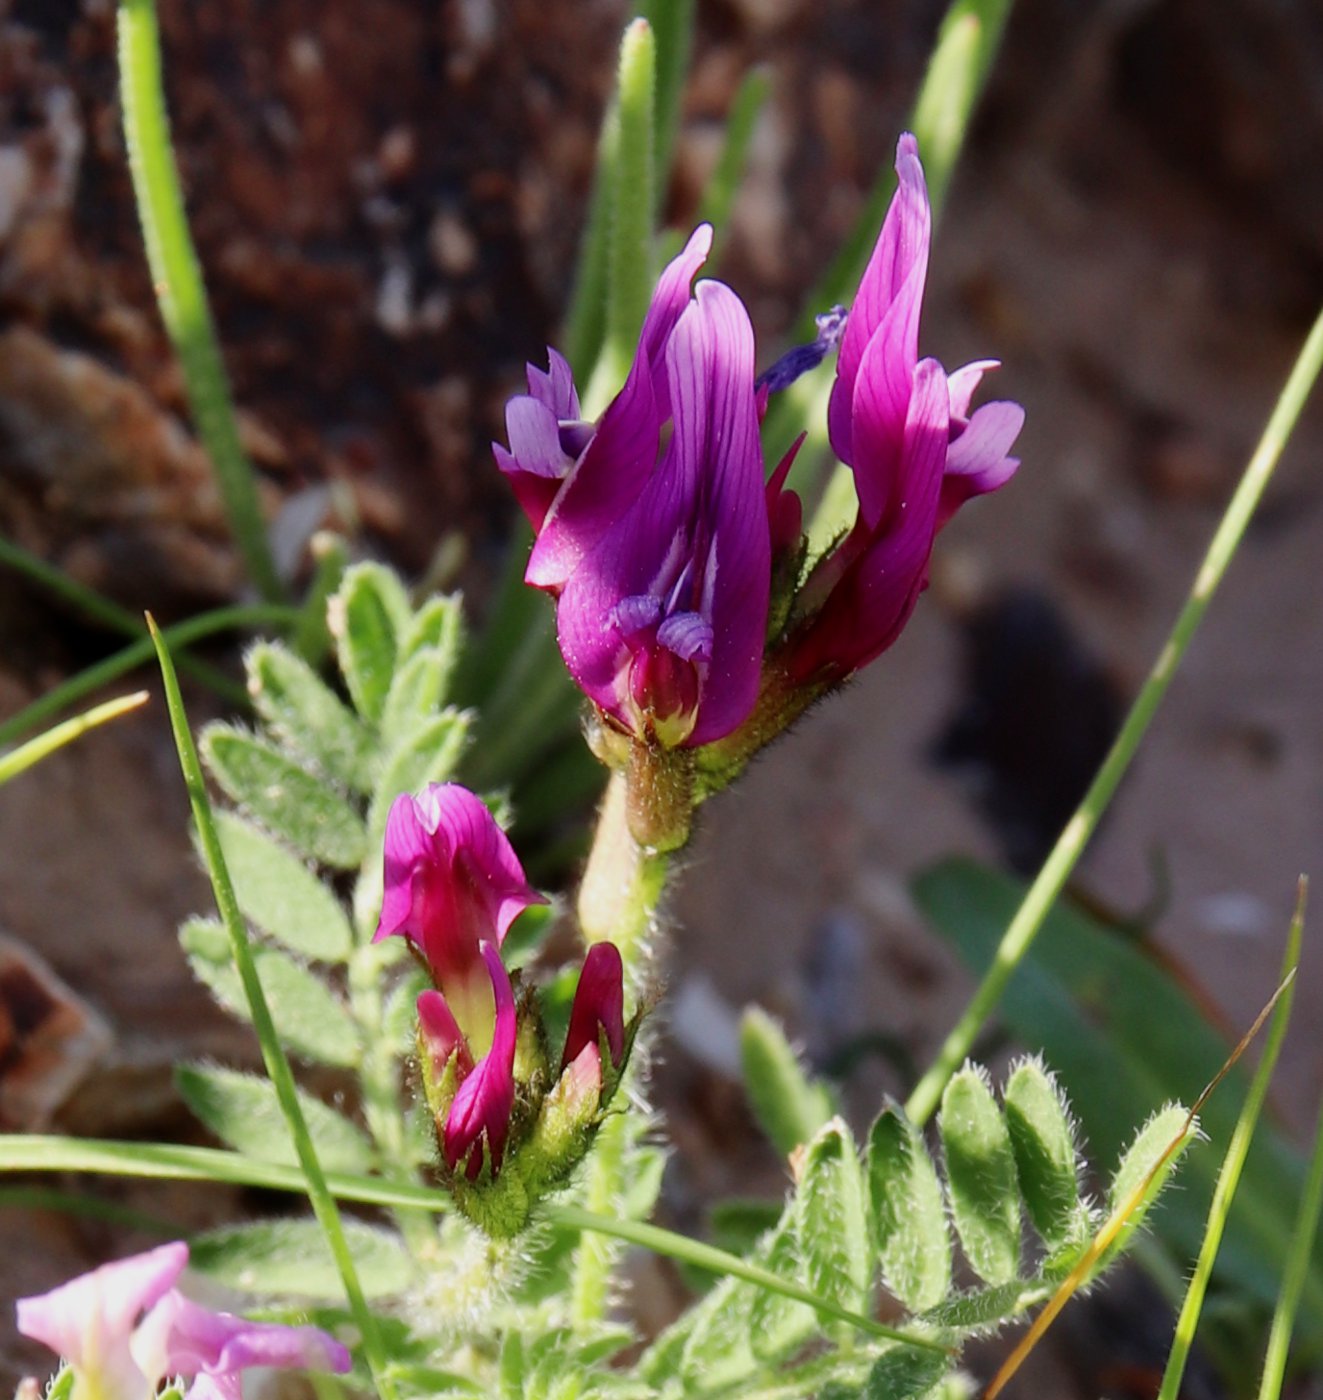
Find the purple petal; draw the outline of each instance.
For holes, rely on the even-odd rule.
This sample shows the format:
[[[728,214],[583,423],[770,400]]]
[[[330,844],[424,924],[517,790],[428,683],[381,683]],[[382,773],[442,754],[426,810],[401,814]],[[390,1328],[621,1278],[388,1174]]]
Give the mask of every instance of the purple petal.
[[[188,1246],[176,1241],[135,1256],[113,1262],[71,1280],[43,1295],[20,1299],[16,1302],[17,1328],[21,1334],[46,1345],[89,1379],[91,1387],[111,1400],[138,1400],[160,1380],[163,1371],[145,1374],[130,1349],[130,1340],[141,1313],[154,1307],[170,1289],[188,1262]]]
[[[705,280],[672,334],[667,352],[675,426],[663,460],[630,511],[614,525],[570,579],[558,607],[558,637],[568,667],[583,691],[606,711],[629,725],[624,671],[631,655],[615,615],[620,601],[640,595],[668,596],[686,566],[697,571],[702,615],[712,628],[712,650],[695,727],[684,743],[704,743],[728,733],[746,717],[756,698],[768,605],[770,544],[752,376],[753,336],[747,313],[733,292],[720,283]]]
[[[1000,360],[981,360],[962,366],[948,375],[948,387],[952,420],[966,419],[969,415],[969,404],[985,373],[1000,367]]]
[[[571,368],[565,358],[553,348],[548,347],[549,371],[543,371],[530,363],[525,366],[530,395],[544,404],[557,420],[577,420],[580,416],[580,406]]]
[[[466,1173],[471,1181],[478,1176],[483,1162],[482,1141],[485,1134],[493,1174],[499,1170],[509,1127],[515,1092],[513,1069],[517,1030],[515,1006],[510,979],[493,944],[484,943],[481,951],[489,973],[496,1006],[495,1027],[490,1050],[460,1085],[446,1120],[441,1144],[447,1165],[454,1171],[467,1158]]]
[[[819,675],[843,676],[871,661],[899,637],[924,586],[936,528],[949,430],[949,400],[943,370],[930,358],[917,365],[903,448],[903,488],[887,518],[887,526],[856,554],[790,656],[791,674],[803,681]]]
[[[904,489],[905,439],[915,372],[914,346],[919,300],[902,298],[893,303],[881,321],[863,353],[855,380],[852,416],[853,468],[861,515],[872,531],[879,530],[887,513]]]
[[[623,996],[623,967],[621,955],[615,945],[609,942],[598,942],[589,947],[574,996],[561,1066],[562,1073],[588,1047],[597,1048],[601,1032],[605,1032],[613,1064],[618,1066],[623,1053],[624,1041]],[[597,1079],[600,1085],[600,1063]]]
[[[907,132],[898,141],[896,163],[898,186],[851,308],[838,355],[836,378],[828,408],[829,435],[834,451],[843,462],[855,466],[857,449],[853,441],[855,382],[866,350],[881,323],[899,300],[909,304],[899,316],[900,334],[893,350],[905,360],[907,374],[917,361],[917,330],[926,273],[931,230],[931,211],[915,138]]]
[[[699,614],[691,612],[676,613],[667,618],[657,630],[657,643],[685,661],[700,659],[706,661],[712,656],[713,630],[711,624]]]
[[[967,499],[999,489],[1013,476],[1019,464],[1018,459],[1008,455],[1023,425],[1025,415],[1022,406],[1008,401],[997,401],[980,406],[948,448],[939,519],[940,529]]]
[[[162,1359],[160,1374],[206,1377],[222,1395],[231,1393],[230,1383],[243,1371],[254,1366],[347,1372],[352,1365],[348,1349],[318,1327],[255,1322],[202,1307],[175,1290],[163,1297],[144,1324],[142,1346]],[[203,1385],[202,1394],[208,1394],[208,1385]],[[196,1383],[189,1395],[198,1391]]]
[[[657,624],[661,614],[661,600],[650,595],[633,595],[620,600],[613,609],[611,621],[624,639]]]
[[[458,1052],[458,1066],[462,1074],[472,1070],[472,1060],[466,1040],[442,993],[433,989],[427,989],[419,994],[416,1007],[418,1018],[420,1037],[432,1062],[432,1068],[436,1076],[442,1075],[453,1053]]]
[[[546,517],[531,554],[524,580],[533,586],[559,593],[585,554],[635,501],[656,464],[662,424],[669,415],[668,390],[664,369],[664,352],[672,332],[690,300],[690,284],[710,251],[713,230],[704,224],[694,232],[684,250],[663,270],[644,322],[636,355],[625,385],[604,413],[597,432],[570,472]]]

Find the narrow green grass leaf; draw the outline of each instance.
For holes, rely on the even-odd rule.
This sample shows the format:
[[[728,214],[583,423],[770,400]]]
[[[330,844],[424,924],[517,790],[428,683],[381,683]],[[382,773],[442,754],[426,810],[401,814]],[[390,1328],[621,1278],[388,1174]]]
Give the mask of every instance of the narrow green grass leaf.
[[[303,862],[255,826],[233,812],[216,813],[217,831],[242,913],[256,927],[298,955],[321,962],[344,962],[353,947],[349,922],[337,897]]]
[[[208,873],[229,944],[233,964],[260,1044],[265,1069],[274,1086],[298,1157],[303,1184],[320,1228],[333,1256],[380,1400],[396,1400],[395,1387],[385,1372],[385,1355],[375,1317],[369,1310],[336,1205],[301,1111],[295,1081],[279,1037],[216,834],[206,785],[167,646],[149,615],[148,621],[161,670],[174,739]]]
[[[305,1298],[332,1301],[344,1296],[336,1262],[315,1219],[270,1221],[226,1227],[190,1239],[190,1268],[215,1281],[253,1295],[293,1295]],[[399,1294],[411,1283],[412,1262],[398,1235],[354,1221],[345,1222],[344,1235],[365,1297],[376,1298]]]
[[[917,1129],[906,1118],[898,1105],[888,1105],[876,1120],[870,1133],[866,1168],[875,1237],[884,1282],[889,1291],[912,1312],[934,1307],[949,1293],[952,1275],[952,1244],[947,1221],[945,1201],[936,1168]]]
[[[284,746],[312,762],[333,781],[347,788],[365,792],[373,751],[373,738],[349,709],[304,660],[280,643],[259,642],[250,649],[246,657],[250,694],[259,715]]]
[[[718,266],[728,236],[731,211],[745,172],[749,149],[757,123],[771,90],[770,78],[765,70],[755,69],[745,75],[732,101],[726,122],[724,141],[714,172],[705,185],[696,222],[712,224],[714,231],[713,245],[709,260],[710,266]]]
[[[856,1148],[848,1126],[840,1119],[833,1119],[810,1141],[805,1152],[801,1178],[796,1195],[798,1249],[807,1285],[815,1294],[833,1298],[843,1307],[856,1312],[866,1308],[873,1261],[864,1180]]]
[[[265,599],[273,602],[284,596],[267,537],[257,489],[257,476],[242,446],[237,420],[197,256],[189,232],[171,141],[162,82],[160,39],[153,0],[120,0],[118,15],[120,91],[131,175],[154,287],[165,326],[179,359],[196,427],[211,460],[230,527],[252,582]]]
[[[1209,1283],[1228,1218],[1291,1015],[1303,930],[1305,885],[1302,881],[1290,930],[1282,970],[1284,978],[1261,1057],[1219,1172],[1201,1249],[1182,1304],[1157,1400],[1178,1400],[1186,1366]]]
[[[654,217],[659,215],[665,200],[680,121],[684,86],[689,71],[697,0],[644,0],[639,12],[652,26],[655,35],[656,65],[654,113],[654,157],[656,173],[654,204]]]
[[[274,947],[253,947],[251,957],[260,975],[274,1025],[291,1052],[308,1061],[346,1068],[353,1068],[360,1058],[358,1032],[346,1008],[317,976]],[[213,920],[192,919],[181,925],[179,937],[193,972],[228,1011],[249,1020],[252,1013],[245,996],[242,977],[232,960],[224,928]]]
[[[619,64],[619,138],[615,156],[609,232],[606,323],[603,351],[586,394],[585,414],[599,412],[609,395],[602,385],[612,385],[611,394],[625,380],[653,289],[652,238],[655,203],[655,135],[656,43],[653,28],[641,17],[629,23],[622,39]]]
[[[229,1147],[262,1160],[297,1165],[297,1158],[284,1123],[275,1090],[268,1079],[214,1066],[185,1064],[175,1069],[175,1081],[182,1097],[197,1118]],[[298,1098],[309,1129],[318,1147],[320,1157],[326,1169],[367,1174],[374,1168],[374,1150],[362,1130],[338,1112],[301,1090]]]
[[[788,1156],[795,1148],[809,1141],[830,1119],[836,1107],[826,1087],[809,1079],[779,1024],[759,1007],[748,1007],[740,1022],[741,1063],[748,1099],[759,1124],[781,1156]]]
[[[142,706],[149,699],[147,691],[140,691],[128,696],[116,698],[51,728],[18,748],[0,756],[0,787],[4,784],[89,731]]]
[[[1323,316],[1321,312],[1303,344],[1259,442],[1214,533],[1182,609],[1100,769],[1010,923],[981,983],[906,1105],[911,1118],[922,1125],[935,1109],[946,1081],[968,1054],[976,1037],[999,1002],[1013,973],[1024,959],[1104,813],[1141,742],[1240,543],[1323,366]]]
[[[358,713],[373,725],[380,723],[395,670],[400,639],[412,623],[412,612],[402,583],[392,571],[376,563],[360,563],[347,569],[340,587],[328,605],[329,628],[336,644],[340,668]]]
[[[1060,1086],[1039,1060],[1033,1059],[1020,1062],[1009,1076],[1003,1094],[1005,1116],[1015,1161],[1021,1194],[1035,1229],[1051,1250],[1087,1233],[1089,1215],[1080,1195],[1078,1155],[1073,1121]]]
[[[939,1126],[945,1153],[947,1182],[953,1220],[967,1258],[980,1277],[990,1284],[1005,1284],[1016,1278],[1019,1269],[1021,1220],[1015,1161],[1006,1124],[998,1108],[983,1070],[968,1064],[950,1082],[943,1097]]]
[[[272,744],[245,731],[214,723],[202,731],[201,746],[208,769],[229,798],[307,858],[337,869],[352,869],[358,866],[367,851],[367,837],[363,822],[347,800],[320,778],[303,769]]]

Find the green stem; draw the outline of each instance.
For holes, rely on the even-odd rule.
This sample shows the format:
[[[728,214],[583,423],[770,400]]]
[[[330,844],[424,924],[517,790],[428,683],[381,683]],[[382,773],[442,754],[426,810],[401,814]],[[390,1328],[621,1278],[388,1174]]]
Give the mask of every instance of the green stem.
[[[302,1111],[293,1074],[270,1012],[213,820],[205,782],[166,642],[148,617],[161,668],[172,729],[204,859],[261,1049],[263,1061],[286,1123],[304,1179],[307,1196],[334,1258],[380,1399],[394,1400],[395,1388],[385,1373],[386,1357],[375,1317],[369,1309],[342,1226],[338,1208],[330,1191]]]
[[[234,408],[196,253],[189,233],[177,168],[173,156],[162,82],[161,50],[154,0],[120,0],[118,15],[119,57],[124,128],[134,189],[152,277],[165,326],[179,358],[196,427],[210,457],[234,537],[254,586],[268,602],[284,597],[266,535],[254,471],[242,447]]]
[[[61,683],[0,725],[0,744],[7,744],[72,704],[151,660],[154,644],[149,636],[138,641]],[[283,605],[260,604],[217,609],[165,629],[162,635],[169,646],[180,646],[218,632],[227,630],[289,625],[297,620],[299,610]]]
[[[133,638],[146,636],[145,626],[140,616],[80,583],[49,563],[6,540],[0,538],[0,565],[7,565],[53,593],[108,629]],[[244,686],[214,666],[184,654],[178,658],[178,666],[237,708],[247,709],[251,701]]]
[[[640,849],[629,831],[627,783],[625,772],[616,769],[608,783],[579,897],[579,916],[584,942],[613,941],[620,950],[624,964],[627,1001],[634,1004],[647,979],[647,948],[669,863],[665,854],[649,854]],[[602,1126],[583,1172],[583,1193],[590,1210],[602,1215],[618,1216],[632,1131],[637,1131],[633,1108],[609,1117]],[[572,1267],[570,1313],[575,1326],[588,1330],[605,1316],[610,1300],[611,1273],[620,1251],[599,1234],[581,1240]],[[638,1072],[632,1067],[617,1092],[624,1096]],[[644,1049],[636,1042],[635,1057]]]
[[[257,1160],[229,1150],[174,1145],[21,1134],[0,1137],[0,1173],[30,1171],[90,1172],[137,1178],[233,1184],[301,1194],[307,1189],[301,1168]],[[659,1227],[566,1206],[543,1207],[540,1217],[552,1226],[568,1231],[606,1235],[714,1273],[744,1279],[779,1295],[802,1302],[824,1315],[842,1321],[872,1335],[929,1350],[947,1350],[939,1341],[887,1327],[735,1255]],[[327,1172],[325,1182],[339,1199],[386,1207],[414,1207],[443,1214],[454,1207],[448,1195],[437,1189],[345,1173]]]
[[[968,1054],[979,1031],[997,1006],[1011,976],[1023,960],[1094,831],[1149,726],[1230,563],[1323,365],[1323,314],[1319,315],[1301,350],[1256,449],[1210,543],[1187,600],[1103,764],[1075,814],[1071,818],[1003,936],[992,963],[961,1018],[946,1039],[934,1063],[912,1093],[905,1109],[912,1122],[923,1124],[935,1109],[948,1080]]]
[[[1281,995],[1273,1015],[1264,1049],[1243,1105],[1217,1179],[1201,1249],[1181,1307],[1157,1400],[1178,1400],[1184,1374],[1208,1286],[1232,1204],[1290,1017],[1295,988],[1294,979],[1299,962],[1304,912],[1304,887],[1302,883],[1297,909],[1291,924],[1282,975],[1292,982]]]

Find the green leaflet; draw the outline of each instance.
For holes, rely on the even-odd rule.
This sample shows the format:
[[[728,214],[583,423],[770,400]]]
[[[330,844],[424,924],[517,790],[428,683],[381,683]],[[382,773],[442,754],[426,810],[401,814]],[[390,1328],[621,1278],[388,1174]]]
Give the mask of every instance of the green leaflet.
[[[815,1335],[819,1328],[818,1315],[807,1304],[769,1291],[756,1290],[749,1316],[750,1337],[753,1353],[763,1362],[774,1362],[790,1355]],[[803,1272],[798,1241],[797,1211],[791,1208],[786,1210],[770,1239],[759,1252],[759,1261],[773,1272],[793,1281]]]
[[[185,1065],[175,1068],[175,1081],[186,1103],[203,1124],[228,1145],[252,1157],[271,1162],[297,1164],[297,1156],[284,1123],[274,1089],[268,1079],[214,1066]],[[326,1169],[365,1174],[374,1169],[376,1156],[365,1134],[344,1116],[302,1090],[298,1096],[307,1126],[317,1145],[319,1158]]]
[[[854,1141],[846,1124],[839,1118],[829,1121],[810,1142],[805,1153],[802,1177],[796,1197],[798,1246],[806,1283],[813,1291],[857,1312],[866,1309],[873,1262],[863,1175]]]
[[[741,1063],[750,1104],[759,1123],[779,1153],[786,1156],[813,1137],[827,1122],[836,1108],[827,1087],[808,1078],[779,1024],[760,1008],[751,1005],[742,1016],[740,1031]]]
[[[260,642],[250,648],[244,660],[254,707],[271,733],[288,749],[309,761],[341,787],[363,791],[369,778],[373,742],[369,733],[351,711],[309,665],[280,643]]]
[[[948,1193],[954,1222],[969,1263],[987,1283],[1005,1283],[1017,1277],[1020,1252],[1020,1205],[1015,1162],[1007,1127],[993,1097],[985,1071],[968,1064],[949,1083],[942,1099],[940,1129],[945,1152]]]
[[[227,1227],[194,1237],[190,1242],[190,1267],[209,1278],[248,1293],[265,1295],[291,1294],[312,1299],[336,1300],[343,1296],[340,1278],[320,1228],[313,1219],[290,1219]],[[411,1281],[413,1265],[400,1239],[390,1232],[346,1219],[343,1230],[366,1297],[389,1296],[403,1291]]]
[[[1073,1124],[1065,1097],[1053,1076],[1036,1060],[1025,1060],[1014,1068],[1003,1091],[1004,1110],[1016,1166],[1021,1195],[1035,1229],[1052,1250],[1084,1236],[1089,1226],[1089,1213],[1080,1200],[1079,1165]]]
[[[861,1400],[922,1400],[943,1380],[951,1364],[948,1358],[938,1353],[897,1346],[884,1351],[875,1362],[859,1395]]]
[[[366,854],[366,834],[363,822],[345,798],[268,742],[246,732],[215,723],[202,731],[201,752],[212,775],[229,798],[308,858],[339,869],[355,869]]]
[[[1104,1258],[1107,1263],[1122,1250],[1139,1227],[1191,1141],[1197,1136],[1197,1124],[1191,1124],[1187,1132],[1188,1110],[1178,1104],[1170,1104],[1154,1114],[1136,1135],[1131,1145],[1123,1155],[1109,1187],[1107,1201],[1109,1210],[1114,1211],[1125,1203],[1151,1172],[1157,1170],[1142,1199]],[[1179,1135],[1181,1140],[1164,1162],[1164,1157]]]
[[[339,899],[304,863],[257,827],[232,812],[220,811],[215,814],[216,827],[241,911],[250,923],[300,956],[324,962],[343,963],[352,949],[352,932]]]
[[[884,1282],[891,1293],[911,1310],[920,1311],[940,1303],[951,1289],[952,1247],[942,1189],[935,1167],[917,1129],[908,1121],[899,1105],[888,1104],[873,1125],[869,1139],[867,1175],[876,1243]]]
[[[374,725],[381,721],[395,670],[400,637],[410,626],[412,615],[403,585],[393,572],[375,563],[360,563],[349,568],[329,605],[328,620],[341,670],[355,706],[361,716]]]
[[[277,948],[254,946],[253,955],[274,1022],[289,1050],[303,1059],[350,1069],[357,1064],[360,1051],[358,1030],[341,1000],[315,975]],[[191,919],[180,927],[180,940],[195,975],[204,983],[231,1014],[245,1020],[250,1019],[238,973],[232,963],[225,930],[213,920]]]

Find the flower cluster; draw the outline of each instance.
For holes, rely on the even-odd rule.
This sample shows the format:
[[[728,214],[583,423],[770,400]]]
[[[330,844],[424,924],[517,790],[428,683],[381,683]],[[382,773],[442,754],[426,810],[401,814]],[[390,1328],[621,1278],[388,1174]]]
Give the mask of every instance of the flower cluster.
[[[182,1376],[192,1380],[184,1400],[242,1400],[242,1371],[254,1367],[295,1368],[347,1372],[352,1361],[345,1347],[317,1327],[254,1322],[204,1308],[185,1297],[175,1286],[188,1261],[188,1245],[176,1242],[100,1267],[43,1295],[17,1300],[17,1329],[65,1358],[73,1372],[72,1400],[151,1400],[161,1383]]]
[[[647,750],[655,783],[659,753],[722,747],[742,762],[821,694],[869,663],[897,639],[925,586],[935,536],[962,502],[1006,483],[1018,464],[1009,454],[1025,415],[1016,403],[989,403],[970,413],[971,398],[991,360],[946,373],[937,360],[918,356],[919,323],[931,232],[931,213],[915,138],[907,133],[897,145],[898,189],[849,312],[837,307],[819,319],[819,334],[755,380],[753,330],[740,298],[720,281],[692,282],[710,250],[711,229],[701,226],[660,277],[626,383],[596,423],[584,421],[568,364],[552,349],[547,372],[528,366],[528,391],[507,405],[508,446],[494,449],[536,534],[525,580],[556,597],[558,641],[569,670],[602,719],[607,760],[632,765]],[[758,427],[771,395],[839,349],[826,426],[834,452],[853,473],[859,507],[854,526],[806,571],[800,501],[784,484],[799,443],[790,447],[766,484]],[[650,827],[637,803],[630,818],[644,844],[679,844],[685,833]],[[685,765],[672,757],[670,776]]]
[[[522,1226],[534,1201],[566,1177],[585,1151],[623,1070],[633,1032],[624,1023],[622,962],[617,948],[605,942],[588,951],[571,1008],[568,1032],[554,1072],[535,992],[520,994],[501,958],[501,947],[515,917],[544,898],[530,887],[510,842],[480,798],[458,784],[432,784],[418,797],[398,796],[388,816],[384,855],[384,896],[376,940],[401,934],[419,957],[434,984],[417,997],[418,1051],[423,1090],[435,1123],[444,1174],[461,1207],[494,1235],[514,1234]]]

